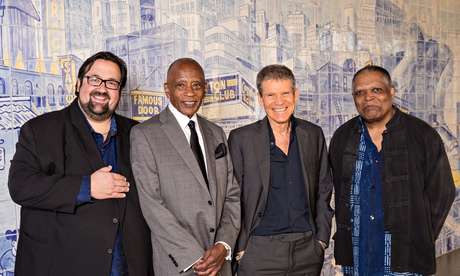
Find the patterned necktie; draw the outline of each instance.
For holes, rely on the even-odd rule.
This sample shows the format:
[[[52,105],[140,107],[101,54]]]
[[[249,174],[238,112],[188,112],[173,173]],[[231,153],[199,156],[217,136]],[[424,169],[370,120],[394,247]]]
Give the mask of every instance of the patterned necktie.
[[[198,164],[199,165],[204,178],[209,190],[209,185],[208,181],[207,176],[203,154],[200,146],[197,134],[195,127],[195,122],[191,120],[188,124],[191,133],[190,138],[190,142],[191,148],[197,160]]]

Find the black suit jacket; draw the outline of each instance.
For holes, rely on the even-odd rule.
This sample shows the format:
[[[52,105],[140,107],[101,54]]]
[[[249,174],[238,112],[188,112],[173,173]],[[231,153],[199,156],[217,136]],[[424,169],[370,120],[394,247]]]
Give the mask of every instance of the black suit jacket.
[[[235,177],[241,188],[242,220],[241,230],[236,244],[235,253],[245,250],[252,230],[259,225],[265,210],[268,196],[270,172],[270,147],[268,123],[267,116],[262,120],[254,123],[231,131],[229,137],[229,147],[233,163]],[[328,243],[330,238],[331,224],[333,213],[330,203],[333,185],[329,168],[326,143],[321,128],[309,122],[296,118],[297,124],[296,132],[305,183],[305,190],[308,198],[310,213],[309,221],[316,239]]]
[[[35,118],[23,125],[10,170],[8,184],[12,200],[22,206],[21,213],[20,234],[17,251],[15,275],[110,275],[113,248],[118,227],[121,222],[124,245],[130,275],[153,275],[152,258],[149,229],[142,215],[139,204],[137,190],[131,170],[129,156],[129,130],[138,122],[115,114],[118,131],[116,138],[118,173],[125,176],[131,185],[126,198],[122,199],[92,200],[94,201],[76,207],[82,176],[89,175],[105,165],[89,128],[75,100],[70,106],[58,111],[45,114]]]

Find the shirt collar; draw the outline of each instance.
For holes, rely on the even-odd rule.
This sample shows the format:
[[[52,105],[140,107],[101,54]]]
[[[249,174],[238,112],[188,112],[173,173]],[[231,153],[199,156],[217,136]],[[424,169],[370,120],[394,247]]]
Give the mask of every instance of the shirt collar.
[[[199,129],[199,125],[197,120],[197,116],[196,113],[190,118],[187,116],[179,112],[172,104],[168,104],[168,107],[178,122],[182,130],[188,128],[188,124],[190,120],[193,120],[195,123],[196,128]]]

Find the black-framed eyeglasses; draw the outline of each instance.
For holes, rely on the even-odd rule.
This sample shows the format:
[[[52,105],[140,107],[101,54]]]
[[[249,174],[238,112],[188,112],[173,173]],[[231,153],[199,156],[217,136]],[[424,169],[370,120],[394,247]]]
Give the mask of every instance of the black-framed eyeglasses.
[[[105,80],[100,78],[96,76],[85,76],[82,78],[86,78],[88,84],[95,87],[99,87],[104,82],[107,89],[116,90],[120,87],[121,83],[117,81],[113,80]]]

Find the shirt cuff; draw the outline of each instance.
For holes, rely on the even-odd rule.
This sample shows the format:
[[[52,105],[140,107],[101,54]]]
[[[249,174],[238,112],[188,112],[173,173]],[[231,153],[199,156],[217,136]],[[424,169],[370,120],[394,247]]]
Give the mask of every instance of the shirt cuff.
[[[91,195],[90,175],[86,175],[82,177],[81,185],[80,186],[80,190],[78,194],[77,201],[77,206],[82,205],[82,204],[92,202]]]
[[[231,260],[232,258],[232,251],[230,246],[226,243],[222,241],[219,241],[214,244],[222,244],[225,248],[227,250],[227,254],[225,260]]]

